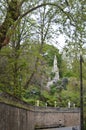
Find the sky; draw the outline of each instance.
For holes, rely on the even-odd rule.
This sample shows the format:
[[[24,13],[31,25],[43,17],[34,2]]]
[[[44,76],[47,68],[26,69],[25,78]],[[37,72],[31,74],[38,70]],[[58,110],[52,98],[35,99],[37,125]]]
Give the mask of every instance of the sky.
[[[66,44],[65,41],[64,35],[60,34],[56,41],[57,41],[57,44],[54,46],[58,47],[58,49],[62,50],[62,49],[65,45]]]
[[[55,47],[59,49],[59,51],[62,51],[65,45],[66,45],[65,40],[65,36],[61,34],[57,37],[59,38],[54,37],[56,38],[51,38],[49,43],[50,45],[54,45]]]

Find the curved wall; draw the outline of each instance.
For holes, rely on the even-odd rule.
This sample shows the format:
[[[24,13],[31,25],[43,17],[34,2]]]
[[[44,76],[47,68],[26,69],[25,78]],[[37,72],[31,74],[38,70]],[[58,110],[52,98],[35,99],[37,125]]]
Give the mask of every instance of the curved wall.
[[[0,130],[34,130],[36,126],[37,127],[40,128],[45,127],[52,126],[50,127],[54,126],[58,126],[60,124],[64,126],[72,126],[79,125],[80,121],[80,113],[78,109],[66,109],[52,108],[46,107],[48,108],[41,107],[29,106],[28,104],[28,109],[25,109],[17,107],[3,103],[0,103]]]

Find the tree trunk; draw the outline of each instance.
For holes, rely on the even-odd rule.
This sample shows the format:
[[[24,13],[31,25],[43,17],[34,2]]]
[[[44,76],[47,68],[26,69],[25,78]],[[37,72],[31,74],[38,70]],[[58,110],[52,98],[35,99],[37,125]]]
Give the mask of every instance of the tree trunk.
[[[11,36],[7,35],[8,32],[10,27],[11,27],[18,18],[20,15],[20,8],[19,8],[17,0],[13,0],[10,2],[8,2],[7,14],[5,19],[1,26],[0,27],[0,49],[4,46],[8,44],[10,40]]]

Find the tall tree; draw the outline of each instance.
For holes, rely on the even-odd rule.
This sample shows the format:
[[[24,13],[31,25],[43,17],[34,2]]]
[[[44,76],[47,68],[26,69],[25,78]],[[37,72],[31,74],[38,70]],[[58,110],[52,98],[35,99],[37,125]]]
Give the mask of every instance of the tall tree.
[[[14,31],[11,30],[15,30],[15,29],[17,25],[19,20],[21,19],[25,16],[29,14],[33,11],[43,6],[51,6],[55,7],[56,11],[58,8],[59,12],[59,13],[63,13],[64,14],[66,19],[69,18],[71,22],[72,19],[73,21],[72,17],[71,12],[70,13],[67,9],[69,5],[68,4],[66,1],[61,1],[61,2],[54,0],[52,3],[51,0],[47,0],[47,2],[43,1],[44,2],[40,2],[40,0],[35,0],[37,1],[32,2],[29,0],[27,1],[23,0],[17,1],[19,0],[10,0],[4,1],[6,0],[2,1],[1,2],[1,6],[4,6],[4,8],[1,8],[1,12],[3,19],[2,23],[1,21],[0,30],[0,48],[1,48],[9,43],[11,37]],[[3,13],[5,10],[5,17],[3,17]],[[4,5],[5,1],[6,3],[6,8]],[[28,6],[26,6],[26,3],[28,3]],[[74,4],[76,3],[73,3],[70,5]],[[23,10],[21,13],[22,8]],[[27,9],[28,8],[30,9]]]

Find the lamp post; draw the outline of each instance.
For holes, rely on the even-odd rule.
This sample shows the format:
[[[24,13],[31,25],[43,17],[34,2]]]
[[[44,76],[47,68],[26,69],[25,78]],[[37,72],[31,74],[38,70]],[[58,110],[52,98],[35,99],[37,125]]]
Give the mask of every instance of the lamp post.
[[[84,130],[83,119],[83,86],[82,73],[82,65],[83,59],[81,54],[80,57],[80,130]]]

